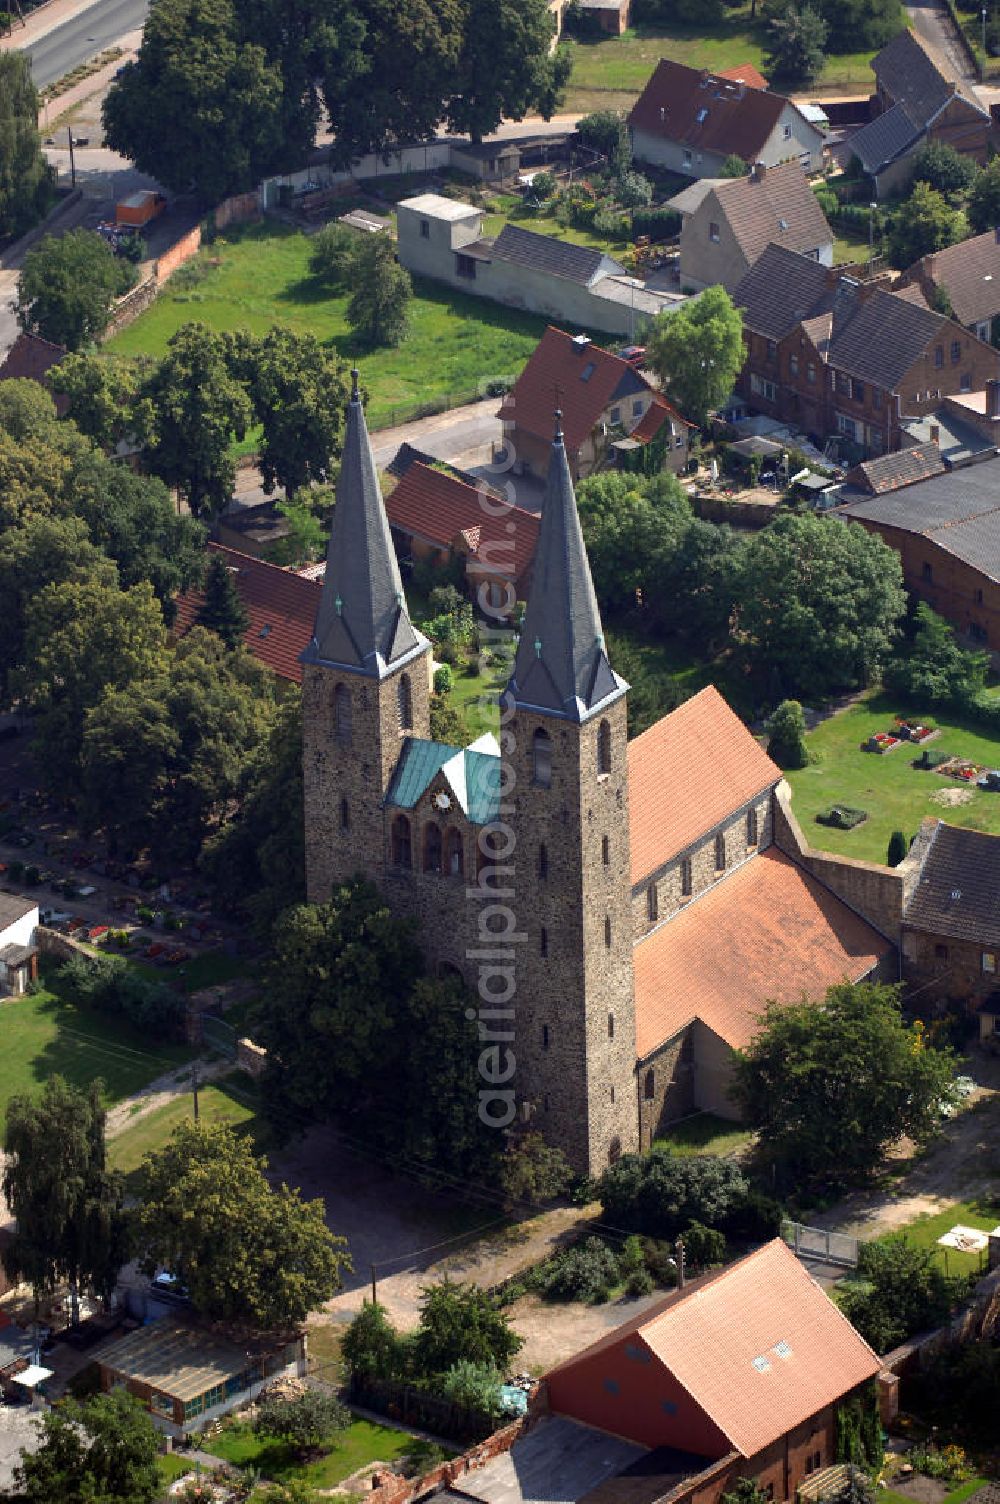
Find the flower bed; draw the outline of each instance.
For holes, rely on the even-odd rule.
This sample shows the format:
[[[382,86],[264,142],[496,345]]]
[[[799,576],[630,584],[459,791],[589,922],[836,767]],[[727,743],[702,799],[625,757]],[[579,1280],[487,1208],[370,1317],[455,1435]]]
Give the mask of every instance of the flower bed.
[[[975,783],[986,770],[983,766],[958,757],[952,757],[938,765],[935,771],[941,774],[955,779],[962,783],[968,784]]]
[[[897,717],[896,720],[898,737],[918,744],[926,741],[935,735],[937,730],[935,726],[913,721],[909,721],[902,717]]]
[[[886,753],[900,744],[901,738],[888,732],[875,732],[862,746],[863,750],[880,754]]]

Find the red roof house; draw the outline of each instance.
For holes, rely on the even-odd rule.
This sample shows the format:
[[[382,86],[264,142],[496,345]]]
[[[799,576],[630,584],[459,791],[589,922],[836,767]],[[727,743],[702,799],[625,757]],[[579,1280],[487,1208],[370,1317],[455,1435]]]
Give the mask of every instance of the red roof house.
[[[17,338],[0,367],[0,380],[31,379],[48,388],[47,373],[64,359],[68,353],[66,348],[36,335],[22,332]],[[69,400],[65,395],[52,393],[59,416],[64,416],[69,407]]]
[[[319,581],[215,543],[208,543],[209,550],[225,559],[250,620],[244,639],[246,647],[263,664],[282,678],[301,684],[302,672],[299,656],[310,640],[323,587]],[[173,633],[180,638],[195,625],[204,596],[200,590],[190,590],[177,597]]]

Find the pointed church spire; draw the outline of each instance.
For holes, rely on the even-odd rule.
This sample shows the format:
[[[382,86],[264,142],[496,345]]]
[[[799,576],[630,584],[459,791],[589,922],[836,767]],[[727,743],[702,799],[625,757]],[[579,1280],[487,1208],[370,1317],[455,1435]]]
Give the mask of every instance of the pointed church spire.
[[[603,630],[582,534],[562,430],[562,414],[558,409],[531,589],[508,691],[519,706],[531,707],[577,722],[585,721],[597,709],[629,688],[612,670],[605,651]]]
[[[354,370],[332,530],[329,542],[326,573],[312,638],[301,656],[301,662],[334,666],[379,678],[427,646],[426,640],[411,626],[360,397],[358,370]]]

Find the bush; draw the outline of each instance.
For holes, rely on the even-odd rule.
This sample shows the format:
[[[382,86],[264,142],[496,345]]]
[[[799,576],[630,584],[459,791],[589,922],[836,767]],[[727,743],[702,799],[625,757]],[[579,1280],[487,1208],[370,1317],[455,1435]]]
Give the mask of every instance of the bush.
[[[839,1303],[850,1321],[877,1352],[885,1353],[917,1332],[939,1326],[946,1321],[956,1301],[968,1286],[968,1281],[947,1276],[938,1263],[935,1249],[920,1248],[907,1242],[904,1236],[891,1236],[860,1245],[856,1282],[842,1287]]]
[[[388,1379],[402,1376],[406,1366],[406,1347],[382,1306],[365,1300],[359,1313],[351,1322],[344,1336],[342,1347],[342,1356],[351,1374],[364,1378]]]
[[[448,1400],[464,1409],[481,1413],[497,1420],[503,1410],[502,1389],[502,1376],[495,1365],[460,1360],[446,1372],[441,1382],[441,1392]]]
[[[706,1227],[698,1221],[693,1221],[682,1235],[686,1261],[690,1268],[701,1269],[724,1262],[726,1254],[726,1238],[720,1231]]]
[[[175,1036],[179,1031],[185,1008],[184,998],[164,982],[139,972],[123,957],[115,955],[87,956],[77,955],[64,962],[57,973],[57,984],[66,995],[80,1006],[111,1014],[122,1014],[134,1027],[159,1037]]]
[[[903,832],[897,830],[892,832],[888,844],[886,861],[888,866],[894,868],[898,866],[906,856],[908,849],[908,844]]]
[[[613,1251],[599,1238],[592,1237],[557,1254],[541,1268],[538,1282],[540,1293],[547,1299],[554,1301],[583,1301],[590,1304],[598,1304],[607,1300],[611,1289],[620,1279],[619,1261]]]
[[[805,722],[802,707],[798,701],[788,699],[779,704],[768,722],[769,739],[767,749],[768,755],[784,770],[798,769],[806,766],[808,755],[805,742]]]
[[[275,1436],[285,1441],[300,1455],[321,1449],[324,1443],[332,1445],[333,1433],[346,1429],[351,1421],[351,1413],[336,1397],[310,1387],[292,1399],[266,1399],[258,1403],[253,1429],[258,1435]]]
[[[330,290],[339,291],[347,286],[358,245],[358,234],[347,226],[335,222],[325,226],[313,237],[310,248],[309,267],[312,274],[324,283]]]
[[[652,1293],[655,1288],[656,1282],[652,1274],[647,1269],[642,1268],[629,1275],[626,1284],[626,1292],[630,1298],[638,1298]]]
[[[642,1243],[645,1266],[657,1285],[667,1289],[676,1285],[677,1270],[673,1245],[665,1240],[644,1236]]]
[[[835,805],[818,813],[815,817],[817,823],[833,828],[846,831],[855,827],[868,818],[868,811],[844,805]]]
[[[632,215],[632,232],[634,236],[647,235],[652,241],[663,241],[672,239],[678,235],[681,227],[681,216],[677,211],[665,208],[637,208]]]
[[[454,677],[452,667],[444,664],[434,671],[433,690],[435,694],[445,695],[452,691],[454,683]]]
[[[716,1156],[692,1157],[674,1155],[665,1147],[656,1147],[646,1156],[626,1155],[602,1174],[597,1186],[604,1218],[614,1226],[658,1237],[674,1238],[696,1220],[708,1227],[724,1229],[745,1210],[751,1195],[749,1184],[737,1164]]]

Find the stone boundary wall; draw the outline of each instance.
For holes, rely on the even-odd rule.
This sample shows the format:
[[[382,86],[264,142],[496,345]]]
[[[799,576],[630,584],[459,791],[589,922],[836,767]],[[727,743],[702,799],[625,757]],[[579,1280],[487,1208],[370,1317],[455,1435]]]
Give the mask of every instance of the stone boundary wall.
[[[236,1067],[243,1070],[254,1079],[258,1079],[265,1073],[268,1057],[266,1049],[256,1044],[249,1038],[244,1037],[237,1040]]]
[[[152,274],[122,297],[115,306],[108,325],[101,338],[107,340],[130,324],[151,306],[159,290],[156,275]]]
[[[69,936],[39,924],[36,929],[36,943],[41,954],[52,957],[60,961],[68,960],[76,956],[83,956],[90,960],[94,959],[93,952]]]
[[[945,1325],[932,1331],[918,1334],[883,1357],[884,1371],[901,1377],[922,1369],[928,1360],[943,1348],[958,1343],[962,1344],[1000,1335],[1000,1268],[992,1270],[978,1281],[969,1300]]]
[[[458,1482],[464,1474],[476,1470],[495,1458],[509,1451],[513,1444],[532,1427],[541,1416],[531,1414],[496,1432],[463,1454],[444,1463],[418,1479],[407,1479],[389,1475],[367,1495],[372,1504],[408,1504],[443,1486],[447,1487]]]
[[[253,222],[262,218],[261,201],[259,189],[244,194],[235,195],[225,200],[215,208],[213,218],[216,231],[220,231],[233,223]]]

